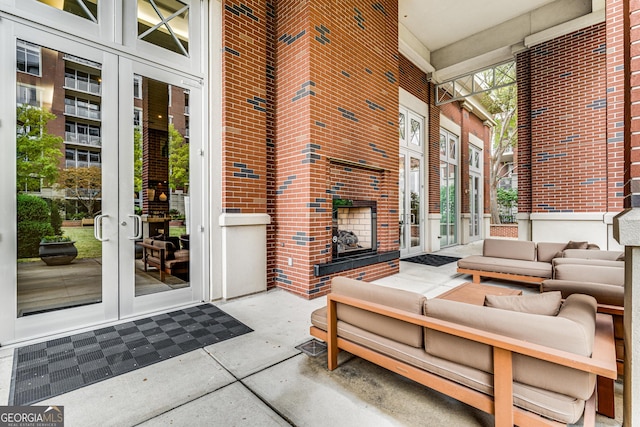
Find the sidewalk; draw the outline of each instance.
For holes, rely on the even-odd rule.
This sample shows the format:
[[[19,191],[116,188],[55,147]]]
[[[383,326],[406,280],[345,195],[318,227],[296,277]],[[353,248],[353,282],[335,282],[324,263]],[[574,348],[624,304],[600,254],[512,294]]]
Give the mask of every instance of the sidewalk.
[[[326,357],[311,358],[301,353],[294,347],[308,340],[309,316],[313,310],[325,304],[324,297],[309,301],[277,289],[264,293],[231,301],[214,303],[221,309],[252,328],[254,332],[216,344],[38,403],[38,405],[64,405],[66,427],[97,425],[104,426],[287,426],[493,426],[493,417],[362,360],[343,353],[341,366],[333,372],[326,371]],[[400,273],[377,281],[382,285],[412,290],[433,297],[469,279],[455,272],[455,263],[434,267],[401,262]],[[0,349],[0,404],[7,404],[14,353],[12,349]],[[597,426],[621,426],[622,404],[622,384],[616,383],[618,421],[598,416]],[[462,256],[476,252],[481,246],[468,245],[439,252],[443,255]]]

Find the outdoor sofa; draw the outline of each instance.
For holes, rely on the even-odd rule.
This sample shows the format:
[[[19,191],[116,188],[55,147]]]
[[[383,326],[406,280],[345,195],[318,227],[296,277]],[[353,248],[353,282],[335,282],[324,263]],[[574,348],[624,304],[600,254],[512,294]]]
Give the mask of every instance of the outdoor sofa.
[[[144,272],[148,271],[148,267],[155,267],[159,272],[160,280],[164,282],[166,274],[172,275],[185,274],[189,272],[189,249],[180,249],[180,240],[176,237],[167,237],[165,241],[158,238],[146,238],[141,242],[136,244],[143,248],[143,254],[142,259],[144,267]]]
[[[562,264],[589,264],[594,265],[600,262],[618,259],[624,253],[616,251],[602,251],[595,245],[584,242],[570,242],[566,243],[548,242],[541,242],[537,243],[530,241],[498,239],[485,239],[483,243],[483,254],[469,256],[458,261],[458,273],[473,275],[473,283],[480,283],[482,277],[487,277],[529,283],[539,285],[546,280],[554,278],[554,266],[561,264],[553,262],[558,258],[563,258]],[[598,257],[603,258],[597,261],[590,261]],[[624,263],[618,264],[624,269]]]
[[[342,277],[335,277],[332,282],[332,291],[327,297],[327,306],[314,311],[311,316],[310,334],[328,344],[328,370],[335,370],[338,365],[338,350],[344,350],[486,412],[495,414],[496,426],[527,425],[562,425],[576,422],[584,413],[586,426],[595,424],[595,401],[596,375],[615,380],[616,375],[612,320],[608,314],[596,313],[596,300],[589,296],[575,294],[564,300],[556,315],[536,314],[468,304],[440,299],[428,299],[416,293],[376,285]],[[542,298],[546,302],[533,301],[535,311],[549,302],[545,294],[532,296]]]

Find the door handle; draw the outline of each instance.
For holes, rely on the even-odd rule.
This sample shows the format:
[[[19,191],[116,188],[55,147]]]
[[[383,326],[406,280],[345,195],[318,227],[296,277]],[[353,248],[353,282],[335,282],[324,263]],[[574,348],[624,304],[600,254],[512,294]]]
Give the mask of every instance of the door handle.
[[[129,236],[128,239],[131,240],[137,240],[141,238],[142,236],[142,220],[141,216],[133,214],[130,214],[127,216],[134,219],[134,231],[135,235],[133,236]]]
[[[96,215],[94,218],[94,235],[95,239],[99,241],[104,242],[110,240],[107,238],[102,238],[102,222],[103,218],[107,218],[110,216],[106,214],[99,214],[101,215]]]

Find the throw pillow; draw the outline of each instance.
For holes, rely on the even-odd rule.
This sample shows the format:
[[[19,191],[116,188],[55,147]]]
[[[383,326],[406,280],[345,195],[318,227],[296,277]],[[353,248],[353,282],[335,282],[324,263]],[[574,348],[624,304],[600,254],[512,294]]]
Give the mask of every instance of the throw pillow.
[[[553,316],[557,315],[560,309],[562,296],[560,291],[553,291],[534,295],[512,296],[507,296],[485,295],[484,306],[501,309],[542,315]]]
[[[587,249],[590,250],[600,250],[600,248],[597,244],[591,243],[589,243]]]
[[[584,241],[585,242],[579,242],[569,241],[565,249],[587,249],[588,247],[588,242]]]
[[[625,261],[625,254],[624,252],[622,253],[617,257],[616,261]]]

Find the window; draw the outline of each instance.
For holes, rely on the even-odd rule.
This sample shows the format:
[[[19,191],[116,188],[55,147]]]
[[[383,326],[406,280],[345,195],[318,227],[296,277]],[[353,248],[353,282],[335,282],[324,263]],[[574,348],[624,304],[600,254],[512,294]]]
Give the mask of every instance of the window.
[[[138,99],[142,99],[142,77],[139,75],[134,75],[133,86],[134,94],[134,98]]]
[[[97,24],[98,9],[97,4],[99,0],[68,0],[64,1],[48,0],[37,0],[40,2],[46,4],[55,8],[92,21]]]
[[[82,123],[78,123],[71,121],[67,121],[65,124],[65,141],[69,143],[86,145],[101,146],[101,129],[99,126]]]
[[[18,71],[37,76],[41,75],[40,65],[41,61],[41,47],[34,44],[20,40],[18,40],[16,45],[17,67],[17,71]]]
[[[101,167],[101,156],[100,152],[95,151],[91,151],[73,148],[65,148],[65,165],[67,168],[88,167]]]
[[[29,105],[37,107],[41,107],[39,92],[36,87],[17,84],[17,104],[25,105]]]
[[[100,105],[93,101],[86,99],[78,98],[71,96],[65,96],[65,114],[79,117],[88,118],[94,120],[101,120]]]
[[[143,127],[142,126],[142,110],[138,108],[134,108],[134,116],[133,120],[134,124],[134,127],[139,128]]]
[[[138,0],[138,13],[137,17],[138,23],[138,38],[152,44],[183,55],[189,58],[189,6],[178,0]]]
[[[100,95],[100,84],[101,78],[99,75],[66,67],[65,70],[65,88],[72,89],[89,93],[96,95]]]

